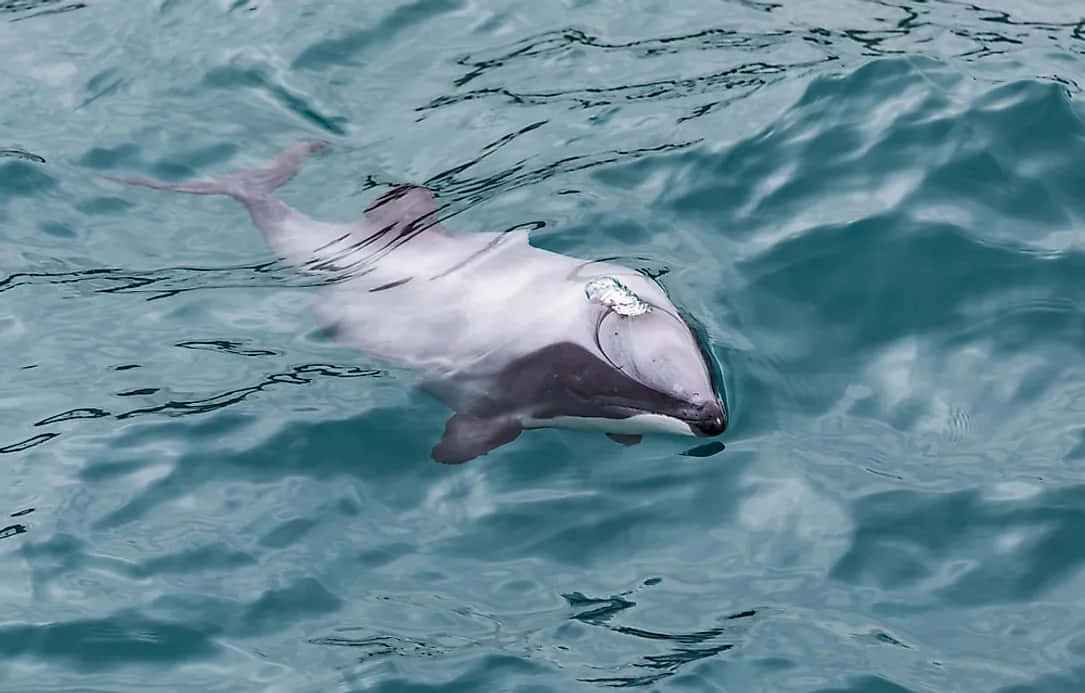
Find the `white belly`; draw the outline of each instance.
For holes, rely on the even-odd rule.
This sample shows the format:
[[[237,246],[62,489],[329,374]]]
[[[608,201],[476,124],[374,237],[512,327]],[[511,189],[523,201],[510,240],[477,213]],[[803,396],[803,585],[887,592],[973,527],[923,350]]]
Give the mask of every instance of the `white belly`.
[[[662,415],[645,413],[621,419],[562,416],[544,419],[526,417],[520,421],[525,429],[553,427],[580,430],[588,430],[619,434],[667,433],[690,436],[694,435],[688,424],[682,420]]]

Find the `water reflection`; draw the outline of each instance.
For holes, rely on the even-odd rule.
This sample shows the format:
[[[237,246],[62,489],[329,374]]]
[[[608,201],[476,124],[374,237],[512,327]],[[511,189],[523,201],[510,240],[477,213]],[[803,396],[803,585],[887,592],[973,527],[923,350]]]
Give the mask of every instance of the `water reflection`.
[[[901,490],[874,494],[859,501],[853,508],[857,528],[849,550],[832,569],[832,577],[854,584],[873,585],[884,590],[887,610],[893,610],[892,595],[917,588],[935,599],[923,608],[938,608],[936,604],[973,605],[998,604],[1035,599],[1078,573],[1085,560],[1085,550],[1076,539],[1085,529],[1085,485],[1057,489],[1043,490],[1038,486],[1014,488],[1010,498],[987,497],[978,491],[961,491],[943,494]],[[960,566],[950,574],[943,571],[948,564]]]
[[[456,91],[436,97],[418,110],[423,112],[483,98],[501,98],[518,106],[542,106],[565,102],[574,108],[594,109],[620,103],[677,99],[735,90],[734,96],[697,105],[678,118],[679,123],[708,113],[730,101],[748,97],[759,89],[784,78],[792,79],[831,67],[842,69],[856,67],[870,57],[901,55],[953,58],[973,62],[1014,52],[1041,43],[1085,54],[1085,20],[1056,21],[1033,19],[969,2],[899,2],[868,0],[852,20],[868,24],[824,26],[818,21],[817,10],[792,3],[772,30],[746,31],[740,18],[733,25],[713,27],[689,33],[615,40],[579,27],[566,27],[526,37],[501,47],[485,48],[458,56],[455,63],[468,70],[451,82]],[[710,59],[696,54],[719,54],[729,65],[719,70],[656,80],[609,83],[587,76],[589,63],[627,58],[640,63],[681,55],[690,58],[682,63],[686,70]],[[526,73],[546,75],[555,62],[581,67],[573,71],[579,81],[592,82],[583,86],[525,90],[514,86],[515,75]],[[744,6],[769,13],[785,8],[784,4],[743,2]],[[1052,74],[1052,78],[1077,86],[1072,76]],[[763,60],[764,55],[779,55],[789,59],[773,62]],[[481,80],[489,84],[462,89]]]
[[[514,614],[493,614],[469,605],[446,604],[441,600],[419,600],[404,596],[382,595],[376,598],[389,618],[393,613],[418,625],[399,632],[381,632],[374,626],[340,626],[330,633],[306,640],[311,645],[343,649],[353,663],[353,676],[364,679],[368,668],[389,657],[458,659],[495,651],[511,657],[531,659],[540,657],[572,673],[578,681],[606,687],[649,687],[682,672],[688,665],[730,651],[738,645],[759,611],[750,609],[714,618],[719,625],[701,630],[673,632],[629,625],[619,621],[638,618],[632,592],[605,598],[591,598],[577,591],[561,595],[571,611],[561,623],[559,612],[518,612]],[[456,630],[438,629],[422,635],[421,621],[462,623]],[[607,633],[583,647],[587,634],[576,629],[581,625]],[[659,578],[644,581],[642,589],[659,583]],[[604,650],[611,662],[598,661]],[[610,635],[619,637],[608,643]]]
[[[588,676],[579,680],[606,686],[623,687],[651,685],[677,673],[684,665],[725,652],[736,646],[733,641],[718,641],[724,635],[738,635],[738,631],[727,622],[754,617],[758,612],[752,609],[722,617],[724,625],[696,632],[661,632],[610,622],[620,613],[636,606],[636,602],[617,596],[606,599],[591,598],[577,592],[563,595],[571,607],[578,610],[571,618],[589,625],[604,628],[614,633],[664,645],[664,651],[643,655],[626,666],[614,667],[606,676]],[[603,669],[608,668],[594,664],[591,669]]]

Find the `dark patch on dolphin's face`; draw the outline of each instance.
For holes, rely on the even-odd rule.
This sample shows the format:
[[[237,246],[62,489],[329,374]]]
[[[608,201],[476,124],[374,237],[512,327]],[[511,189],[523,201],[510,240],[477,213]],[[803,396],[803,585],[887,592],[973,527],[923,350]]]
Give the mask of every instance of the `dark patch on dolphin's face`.
[[[498,375],[493,393],[476,404],[471,413],[477,416],[495,416],[519,410],[538,420],[563,417],[622,420],[645,414],[665,416],[685,423],[695,436],[716,436],[726,428],[726,412],[707,377],[697,387],[703,387],[708,396],[686,397],[687,389],[679,387],[666,388],[662,379],[654,380],[655,385],[644,382],[573,342],[562,342],[550,345],[511,362]],[[700,361],[700,352],[694,347],[694,353]]]

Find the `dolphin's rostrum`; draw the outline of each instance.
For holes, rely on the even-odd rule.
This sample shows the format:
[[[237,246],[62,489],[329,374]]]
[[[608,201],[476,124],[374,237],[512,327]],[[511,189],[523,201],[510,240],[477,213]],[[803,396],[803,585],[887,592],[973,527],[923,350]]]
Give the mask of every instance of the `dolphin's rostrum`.
[[[309,140],[284,151],[265,168],[227,175],[210,182],[169,183],[135,178],[110,177],[118,182],[186,193],[227,195],[244,204],[272,250],[304,272],[340,275],[338,281],[329,282],[313,308],[338,339],[383,362],[419,373],[422,387],[455,411],[431,455],[439,462],[462,463],[514,440],[526,428],[556,427],[600,430],[622,444],[634,444],[648,431],[713,437],[723,432],[727,419],[719,387],[699,338],[655,281],[633,270],[606,262],[586,261],[530,246],[526,230],[504,233],[454,233],[440,223],[434,197],[423,187],[403,185],[384,193],[366,209],[364,220],[345,224],[317,222],[273,197],[271,192],[293,178],[303,158],[326,143]]]

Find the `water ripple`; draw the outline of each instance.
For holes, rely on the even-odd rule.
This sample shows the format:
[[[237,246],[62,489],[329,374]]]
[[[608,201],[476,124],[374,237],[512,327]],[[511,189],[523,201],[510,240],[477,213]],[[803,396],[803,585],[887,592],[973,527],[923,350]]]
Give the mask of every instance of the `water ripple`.
[[[478,89],[459,94],[440,97],[417,109],[423,111],[491,96],[502,96],[515,104],[537,106],[563,101],[571,102],[577,108],[594,108],[622,102],[655,101],[705,94],[721,90],[745,89],[747,94],[774,81],[774,77],[795,68],[809,68],[834,59],[830,57],[823,60],[782,65],[759,62],[741,64],[721,71],[687,78],[658,80],[610,87],[595,87],[537,92],[516,92],[500,87]],[[701,106],[699,115],[706,113],[709,106]]]
[[[296,287],[322,286],[350,278],[344,274],[317,277],[301,274],[281,260],[229,267],[169,267],[151,270],[128,270],[117,268],[95,268],[56,272],[14,272],[0,279],[0,293],[26,286],[45,285],[74,286],[84,292],[111,294],[140,293],[150,294],[146,300],[154,300],[172,297],[185,292],[205,289]]]
[[[78,2],[73,2],[66,4],[61,4],[64,0],[8,0],[0,3],[0,13],[10,13],[14,14],[31,13],[8,20],[14,22],[44,16],[66,13],[88,7],[88,3]]]
[[[570,645],[546,646],[547,658],[576,673],[578,681],[606,687],[649,687],[679,674],[689,665],[733,649],[751,624],[747,621],[758,614],[754,609],[719,617],[720,626],[693,632],[666,632],[612,623],[617,616],[635,608],[637,603],[621,595],[600,600],[574,592],[562,596],[574,611],[567,620],[621,636],[614,646],[623,652],[622,661],[608,666],[594,660],[590,651],[580,651],[576,644],[586,636],[581,634],[570,639],[566,627],[552,623],[552,615],[540,613],[511,619],[507,616],[483,613],[470,606],[442,606],[464,624],[463,632],[448,631],[419,636],[402,633],[375,633],[373,626],[339,626],[331,634],[307,639],[308,644],[341,649],[351,657],[355,677],[363,678],[369,667],[388,657],[425,658],[453,661],[473,652],[499,651],[518,659],[532,657],[540,631],[556,630],[557,642],[568,641]],[[422,614],[428,609],[422,604],[392,596],[384,596],[381,600]],[[486,633],[473,633],[468,624],[486,625]]]
[[[158,415],[173,417],[208,414],[242,402],[252,395],[280,384],[305,385],[320,377],[346,378],[379,377],[384,373],[378,369],[315,363],[296,366],[287,371],[267,375],[260,383],[232,389],[210,396],[187,400],[173,399],[151,406],[142,406],[117,412],[108,411],[97,407],[83,407],[69,410],[38,420],[33,426],[46,426],[81,419],[93,419],[110,418],[122,420],[149,415]],[[51,432],[36,435],[19,442],[0,447],[0,454],[22,452],[58,437],[61,433]],[[122,397],[156,395],[161,389],[157,387],[147,387],[114,393]],[[216,350],[242,355],[268,355],[276,353],[266,350],[237,350],[219,347],[210,347]],[[185,348],[208,348],[204,345],[231,344],[227,342],[183,342],[176,345]]]
[[[19,148],[8,148],[4,149],[0,149],[0,158],[11,158],[29,161],[36,163],[46,163],[46,159],[41,156]]]

